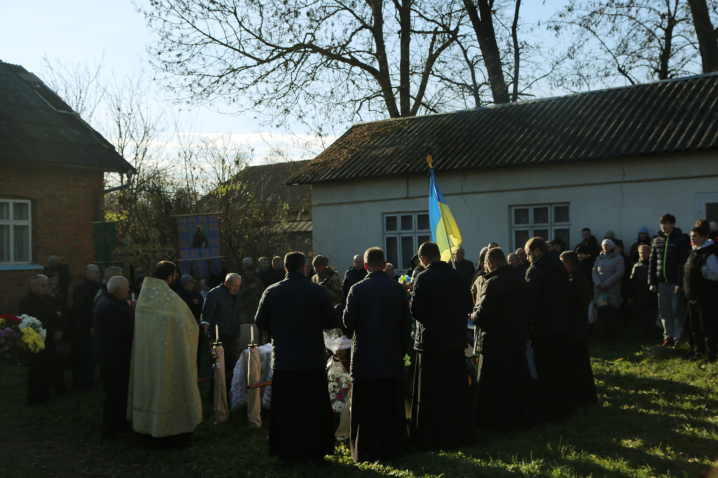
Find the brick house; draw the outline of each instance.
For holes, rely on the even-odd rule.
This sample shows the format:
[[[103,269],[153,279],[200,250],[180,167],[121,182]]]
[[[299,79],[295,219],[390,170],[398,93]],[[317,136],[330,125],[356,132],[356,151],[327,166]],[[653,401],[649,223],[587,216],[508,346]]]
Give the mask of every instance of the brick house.
[[[100,202],[104,187],[104,173],[111,172],[125,174],[134,168],[117,153],[112,145],[86,123],[64,102],[37,77],[20,66],[0,62],[0,313],[16,312],[18,299],[28,291],[32,276],[41,272],[50,255],[57,255],[63,264],[68,264],[72,278],[71,287],[81,279],[84,267],[94,261],[94,246],[91,222],[98,220]]]

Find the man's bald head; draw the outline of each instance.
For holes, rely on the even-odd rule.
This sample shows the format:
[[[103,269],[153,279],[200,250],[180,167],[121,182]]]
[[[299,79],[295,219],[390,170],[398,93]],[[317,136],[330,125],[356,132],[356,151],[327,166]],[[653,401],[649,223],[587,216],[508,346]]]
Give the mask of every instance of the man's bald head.
[[[361,255],[355,255],[353,259],[353,263],[356,270],[363,270],[364,268],[364,257]]]
[[[523,248],[518,248],[515,253],[517,255],[520,262],[525,262],[527,258],[526,254]]]
[[[507,261],[509,265],[510,265],[515,269],[519,267],[520,263],[518,256],[514,253],[510,253],[507,257]]]
[[[49,294],[50,290],[50,281],[45,275],[39,274],[31,277],[31,289],[33,293],[40,297],[44,297]]]
[[[85,267],[84,272],[84,277],[91,281],[99,283],[101,274],[99,269],[97,265],[93,264],[90,264]]]
[[[118,275],[110,278],[107,284],[107,289],[109,294],[112,295],[118,299],[125,299],[129,293],[130,290],[129,283],[125,277]]]
[[[228,273],[225,279],[224,285],[227,289],[231,295],[235,295],[238,292],[241,285],[241,276],[236,273]]]

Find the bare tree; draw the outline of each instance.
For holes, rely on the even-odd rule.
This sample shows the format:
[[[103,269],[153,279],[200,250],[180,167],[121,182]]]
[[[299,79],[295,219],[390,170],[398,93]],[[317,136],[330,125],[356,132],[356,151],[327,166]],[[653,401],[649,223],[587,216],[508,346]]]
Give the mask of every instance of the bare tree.
[[[693,25],[687,3],[683,0],[572,0],[567,6],[551,20],[548,27],[557,33],[569,33],[572,39],[568,51],[569,61],[557,81],[557,85],[573,90],[582,90],[623,83],[634,84],[646,81],[667,79],[696,72],[698,51],[693,40]]]
[[[699,44],[699,49],[702,60],[702,72],[706,73],[718,71],[718,29],[714,29],[711,18],[708,0],[688,0],[690,7],[697,37]],[[712,5],[714,14],[716,10],[715,4]]]
[[[539,25],[521,21],[521,0],[475,1],[465,0],[468,6],[463,18],[459,18],[460,28],[455,33],[454,45],[437,61],[440,65],[433,74],[445,87],[444,93],[446,104],[460,103],[467,107],[473,107],[517,101],[528,96],[533,96],[533,90],[545,82],[550,74],[560,63],[559,57],[552,58],[544,52],[544,47],[535,36],[529,36]],[[490,12],[490,16],[482,16],[484,11]],[[467,12],[473,8],[472,15]]]
[[[40,75],[44,82],[53,90],[77,113],[88,123],[92,123],[94,115],[102,100],[102,96],[105,88],[104,80],[102,76],[104,55],[99,61],[92,64],[88,62],[72,64],[63,63],[58,60],[51,60],[45,55],[43,59],[43,66]]]
[[[410,116],[441,109],[441,94],[430,80],[437,61],[454,40],[453,30],[458,28],[456,0],[154,0],[147,8],[139,7],[159,41],[149,49],[154,66],[164,75],[171,92],[183,99],[196,102],[225,101],[234,111],[259,113],[274,124],[281,124],[288,116],[304,121],[313,113],[344,122],[365,119]]]

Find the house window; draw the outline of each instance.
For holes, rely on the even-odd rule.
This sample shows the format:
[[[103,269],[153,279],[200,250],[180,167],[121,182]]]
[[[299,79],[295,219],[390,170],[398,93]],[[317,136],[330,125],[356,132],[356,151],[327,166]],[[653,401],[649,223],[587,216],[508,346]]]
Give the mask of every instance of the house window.
[[[566,244],[566,249],[570,249],[570,211],[569,204],[543,204],[545,205],[515,206],[511,208],[513,249],[523,248],[528,239],[538,236],[545,240],[561,239]]]
[[[0,264],[27,264],[31,262],[31,206],[30,201],[24,200],[0,200]]]
[[[397,271],[404,271],[411,268],[411,259],[418,251],[418,247],[423,243],[431,240],[430,222],[428,212],[420,212],[416,213],[384,214],[383,219],[384,243],[387,262],[392,263]]]

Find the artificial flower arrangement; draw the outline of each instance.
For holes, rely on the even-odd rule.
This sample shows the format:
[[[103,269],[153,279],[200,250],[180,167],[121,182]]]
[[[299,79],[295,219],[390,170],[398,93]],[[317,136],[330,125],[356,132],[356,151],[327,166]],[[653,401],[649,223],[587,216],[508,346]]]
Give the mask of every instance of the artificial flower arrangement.
[[[341,362],[331,357],[328,362],[328,371],[327,375],[328,381],[328,388],[330,396],[332,408],[334,414],[341,414],[345,407],[349,398],[348,394],[351,378],[344,368]]]
[[[399,277],[399,283],[402,284],[410,284],[412,281],[412,277],[411,277],[407,275],[403,275]],[[412,292],[408,290],[406,291],[407,297],[411,297],[412,296]]]
[[[17,364],[21,362],[26,356],[37,353],[45,349],[45,345],[46,331],[41,322],[34,317],[26,315],[16,316],[5,314],[0,317],[0,359]]]

